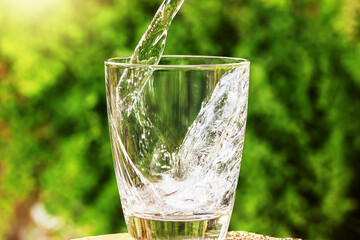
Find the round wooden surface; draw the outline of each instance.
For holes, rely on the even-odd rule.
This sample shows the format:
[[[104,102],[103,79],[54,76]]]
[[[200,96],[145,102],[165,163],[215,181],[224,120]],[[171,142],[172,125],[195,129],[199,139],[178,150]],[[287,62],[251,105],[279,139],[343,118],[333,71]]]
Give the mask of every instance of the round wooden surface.
[[[226,235],[226,240],[286,240],[296,240],[293,238],[276,238],[264,235],[257,234],[246,232],[240,231],[236,231],[238,232],[228,232],[227,237]],[[88,237],[83,238],[73,239],[71,240],[132,240],[132,239],[128,233],[123,233],[119,234],[104,235]],[[296,239],[299,240],[301,239]]]

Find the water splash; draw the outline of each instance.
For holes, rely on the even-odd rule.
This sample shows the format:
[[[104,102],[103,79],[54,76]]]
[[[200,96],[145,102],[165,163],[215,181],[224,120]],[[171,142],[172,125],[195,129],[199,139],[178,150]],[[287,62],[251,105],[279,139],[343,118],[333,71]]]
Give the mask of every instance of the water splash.
[[[165,48],[167,33],[170,27],[172,21],[183,4],[184,0],[164,0],[155,15],[148,28],[137,45],[131,58],[129,63],[133,64],[150,65],[157,65],[159,62]],[[129,68],[124,71],[119,81],[117,89],[117,97],[118,108],[122,113],[127,112],[128,115],[136,101],[136,100],[152,73],[152,69],[147,68],[145,69],[140,67],[138,68]]]
[[[149,118],[144,111],[141,95],[143,89],[153,72],[151,67],[144,68],[139,65],[127,68],[120,77],[116,90],[116,106],[109,114],[109,121],[116,174],[122,203],[128,214],[181,215],[228,212],[230,206],[229,202],[234,193],[240,166],[245,130],[248,92],[249,66],[247,65],[233,69],[222,76],[208,101],[204,102],[199,114],[189,128],[185,137],[177,152],[170,152],[161,140],[156,120]],[[130,64],[153,65],[158,64],[164,50],[168,30],[173,19],[180,8],[184,0],[165,0],[160,7],[147,30],[141,39],[130,60]],[[160,177],[150,175],[146,176],[128,149],[133,136],[129,133],[134,132],[141,137],[138,142],[138,157],[143,158],[151,156],[154,164],[160,163],[165,168]],[[132,127],[136,122],[136,130]]]
[[[183,141],[177,153],[171,153],[161,143],[157,143],[151,152],[147,152],[146,146],[150,146],[154,138],[158,141],[156,126],[145,116],[140,103],[132,110],[138,115],[137,120],[145,134],[144,141],[143,155],[162,152],[159,158],[166,156],[171,159],[171,166],[155,181],[149,181],[127,155],[122,157],[124,166],[119,166],[120,174],[127,173],[119,178],[122,191],[132,191],[122,194],[128,198],[123,200],[128,212],[143,214],[165,215],[204,214],[224,212],[228,211],[229,205],[234,193],[237,182],[244,141],[247,111],[247,104],[249,81],[249,65],[235,68],[223,75],[217,84],[209,100],[204,103],[198,115],[189,128]],[[121,143],[121,136],[115,136],[115,141]],[[126,155],[126,149],[122,146],[121,153]],[[136,187],[134,182],[138,182],[142,184]],[[128,200],[132,199],[131,204]]]

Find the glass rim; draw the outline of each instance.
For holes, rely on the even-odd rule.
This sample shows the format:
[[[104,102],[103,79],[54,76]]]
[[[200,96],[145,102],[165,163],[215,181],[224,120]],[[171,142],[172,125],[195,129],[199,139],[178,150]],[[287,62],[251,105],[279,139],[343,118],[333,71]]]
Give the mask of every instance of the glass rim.
[[[250,64],[249,60],[243,58],[229,57],[217,56],[195,55],[164,55],[161,57],[170,58],[200,58],[209,59],[230,60],[234,61],[230,63],[225,63],[203,64],[181,64],[177,65],[171,64],[170,65],[164,64],[157,64],[159,65],[151,64],[134,64],[128,63],[114,62],[114,60],[127,60],[132,57],[119,57],[111,58],[104,62],[106,66],[128,67],[133,68],[145,68],[162,69],[181,68],[179,69],[186,68],[212,68],[233,67],[237,67],[244,66]]]

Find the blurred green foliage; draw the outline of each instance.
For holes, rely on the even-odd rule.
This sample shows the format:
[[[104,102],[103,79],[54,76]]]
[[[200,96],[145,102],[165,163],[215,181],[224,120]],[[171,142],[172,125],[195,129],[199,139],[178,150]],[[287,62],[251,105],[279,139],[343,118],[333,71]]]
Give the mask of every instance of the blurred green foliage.
[[[358,176],[360,149],[360,1],[353,0],[186,0],[170,30],[165,54],[227,55],[248,58],[252,61],[248,122],[242,168],[230,230],[250,231],[277,236],[295,236],[313,239],[355,239],[360,237],[358,205],[359,201]],[[65,223],[43,229],[50,239],[66,239],[76,236],[126,231],[122,214],[113,171],[107,123],[103,60],[117,56],[130,56],[160,3],[160,0],[62,0],[0,0],[0,217],[0,239],[35,239],[23,234],[39,224],[30,216],[35,203],[44,203],[48,212],[64,219]]]

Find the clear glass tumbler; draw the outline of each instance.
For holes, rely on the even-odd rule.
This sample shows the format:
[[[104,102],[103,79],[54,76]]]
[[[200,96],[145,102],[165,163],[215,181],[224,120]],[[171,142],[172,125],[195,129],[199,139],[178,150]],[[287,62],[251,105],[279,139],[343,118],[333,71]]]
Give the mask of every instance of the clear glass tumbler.
[[[108,115],[114,166],[123,210],[129,233],[135,239],[224,239],[228,226],[233,207],[243,148],[247,114],[250,63],[246,59],[202,56],[163,56],[159,65],[129,64],[130,58],[114,58],[105,62]]]

